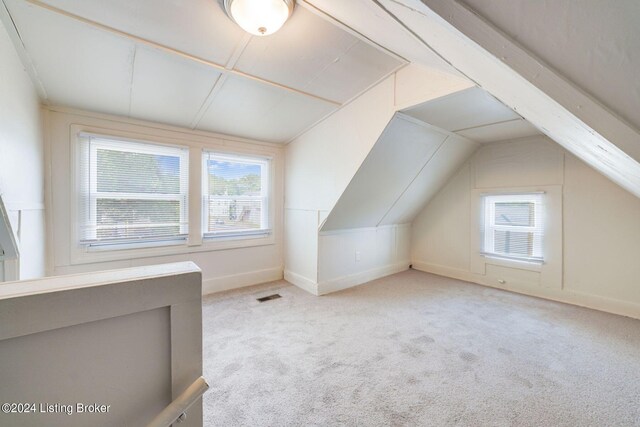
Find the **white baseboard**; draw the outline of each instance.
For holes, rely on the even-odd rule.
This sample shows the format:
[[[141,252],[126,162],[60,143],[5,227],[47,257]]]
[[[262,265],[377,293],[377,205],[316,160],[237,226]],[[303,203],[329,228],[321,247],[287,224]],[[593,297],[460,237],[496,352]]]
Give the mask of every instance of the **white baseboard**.
[[[275,268],[253,271],[238,274],[219,277],[203,280],[202,289],[202,294],[204,295],[254,285],[282,279],[283,277],[283,270],[280,266]]]
[[[311,280],[301,275],[285,269],[284,274],[284,279],[290,283],[295,285],[304,290],[314,295],[318,296],[318,284]]]
[[[640,319],[640,304],[581,292],[568,289],[559,289],[536,287],[500,286],[487,280],[483,275],[476,274],[466,271],[420,261],[412,261],[413,268],[417,270],[473,283],[485,286],[509,291],[541,298],[588,308],[633,318]]]
[[[409,261],[405,261],[357,273],[322,282],[318,284],[318,295],[323,295],[353,287],[370,281],[407,270],[409,266]]]
[[[433,264],[428,263],[420,261],[412,261],[412,268],[416,270],[426,272],[470,282],[476,283],[474,279],[474,274],[468,271],[464,270],[456,269],[449,267]]]

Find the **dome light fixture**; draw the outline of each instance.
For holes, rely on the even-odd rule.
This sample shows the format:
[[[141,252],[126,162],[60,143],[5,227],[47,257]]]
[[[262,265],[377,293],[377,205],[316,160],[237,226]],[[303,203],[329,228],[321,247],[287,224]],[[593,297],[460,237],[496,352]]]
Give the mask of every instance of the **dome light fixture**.
[[[242,28],[249,33],[258,36],[264,36],[272,34],[279,30],[282,26],[292,14],[295,6],[295,0],[224,0],[224,7],[228,16]]]

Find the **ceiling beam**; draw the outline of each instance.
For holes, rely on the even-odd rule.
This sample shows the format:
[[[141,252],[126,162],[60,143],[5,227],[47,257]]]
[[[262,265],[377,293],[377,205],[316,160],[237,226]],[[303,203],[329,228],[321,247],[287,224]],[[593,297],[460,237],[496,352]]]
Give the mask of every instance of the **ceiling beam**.
[[[39,0],[24,0],[27,2],[38,7],[45,9],[60,15],[65,16],[93,27],[110,33],[129,40],[135,43],[142,45],[204,65],[224,74],[231,75],[301,95],[340,107],[342,103],[300,90],[266,79],[233,69],[229,69],[223,65],[214,62],[179,50],[117,29],[75,14],[45,3]]]
[[[460,72],[516,111],[531,123],[568,150],[630,192],[640,198],[640,132],[632,127],[511,39],[501,31],[458,0],[373,0],[384,10],[404,26],[427,47],[436,52]]]

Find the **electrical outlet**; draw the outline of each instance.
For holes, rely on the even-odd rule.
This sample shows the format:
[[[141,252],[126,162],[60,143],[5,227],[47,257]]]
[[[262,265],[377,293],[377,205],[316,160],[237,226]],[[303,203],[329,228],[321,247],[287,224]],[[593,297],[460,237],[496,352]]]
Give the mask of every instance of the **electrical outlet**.
[[[356,251],[355,254],[355,260],[356,262],[360,262],[361,260],[361,253],[360,251]]]

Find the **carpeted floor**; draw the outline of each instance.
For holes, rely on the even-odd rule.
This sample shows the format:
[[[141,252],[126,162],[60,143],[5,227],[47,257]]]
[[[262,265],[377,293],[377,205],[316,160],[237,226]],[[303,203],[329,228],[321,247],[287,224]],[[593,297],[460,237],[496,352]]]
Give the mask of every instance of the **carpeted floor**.
[[[502,291],[411,270],[324,297],[315,297],[283,281],[205,297],[203,308],[205,375],[211,386],[205,398],[205,426],[389,426],[412,425],[439,426],[456,425],[479,426],[640,426],[640,321]],[[259,304],[255,298],[277,292],[282,298]]]

